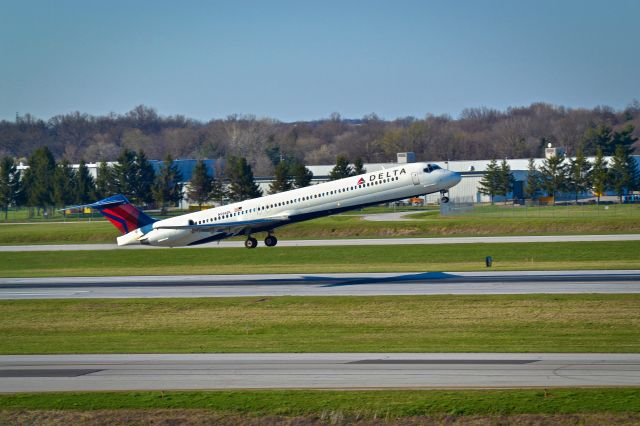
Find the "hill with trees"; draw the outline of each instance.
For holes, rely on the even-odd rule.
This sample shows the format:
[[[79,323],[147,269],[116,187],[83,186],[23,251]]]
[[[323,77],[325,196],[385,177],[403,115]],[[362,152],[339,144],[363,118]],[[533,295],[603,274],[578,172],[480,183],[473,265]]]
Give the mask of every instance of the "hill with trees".
[[[371,114],[359,119],[344,119],[336,112],[326,119],[307,122],[284,123],[274,119],[235,115],[202,123],[182,116],[161,116],[155,109],[141,105],[127,113],[93,116],[78,112],[56,116],[44,121],[29,114],[17,116],[15,121],[0,120],[0,157],[7,156],[23,160],[40,148],[47,146],[56,160],[65,159],[71,163],[86,161],[116,161],[124,149],[135,153],[144,152],[149,159],[180,158],[245,158],[257,176],[273,175],[275,167],[284,159],[295,159],[305,164],[333,164],[338,155],[362,159],[365,163],[395,161],[396,152],[413,151],[419,160],[429,161],[543,157],[543,149],[548,143],[565,147],[568,156],[574,156],[581,150],[585,156],[595,155],[597,148],[601,148],[605,155],[614,155],[615,146],[633,141],[633,148],[638,148],[636,139],[640,134],[640,103],[636,100],[621,112],[605,106],[588,109],[575,109],[541,103],[499,111],[486,107],[465,109],[457,119],[444,115],[428,115],[422,118],[406,117],[388,121]]]

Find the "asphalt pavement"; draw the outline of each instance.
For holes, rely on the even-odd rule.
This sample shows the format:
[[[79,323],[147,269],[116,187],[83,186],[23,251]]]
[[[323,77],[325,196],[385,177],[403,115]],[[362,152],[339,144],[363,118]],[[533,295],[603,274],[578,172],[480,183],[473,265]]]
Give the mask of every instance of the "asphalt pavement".
[[[548,271],[472,272],[376,273],[302,274],[210,275],[77,277],[29,278],[0,278],[0,299],[110,298],[222,297],[255,296],[347,296],[465,294],[470,295],[511,294],[628,293],[640,293],[640,270],[608,270],[604,271]]]
[[[640,241],[640,234],[608,234],[606,235],[565,235],[531,236],[457,237],[409,238],[376,238],[354,239],[304,240],[293,240],[279,239],[277,247],[308,247],[331,246],[404,245],[449,244],[505,243],[565,242],[587,242],[628,241]],[[10,245],[0,246],[0,252],[25,251],[66,251],[89,250],[139,250],[170,249],[163,247],[156,247],[137,245],[117,247],[114,240],[114,244],[83,244],[33,245]],[[236,240],[224,240],[222,241],[187,247],[191,249],[214,248],[244,248],[244,242]],[[258,248],[266,248],[260,242]]]
[[[505,388],[528,387],[613,386],[640,386],[640,354],[515,354],[493,353],[411,353],[291,354],[233,354],[105,355],[0,356],[0,392],[143,390],[287,388],[327,388],[350,389],[373,388]]]

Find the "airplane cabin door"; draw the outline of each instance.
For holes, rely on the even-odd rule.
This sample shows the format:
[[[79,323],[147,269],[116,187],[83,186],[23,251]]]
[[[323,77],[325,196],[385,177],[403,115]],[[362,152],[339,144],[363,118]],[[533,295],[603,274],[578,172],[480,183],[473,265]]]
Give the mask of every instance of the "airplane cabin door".
[[[412,172],[412,180],[414,185],[419,185],[419,178],[417,173],[416,172]]]

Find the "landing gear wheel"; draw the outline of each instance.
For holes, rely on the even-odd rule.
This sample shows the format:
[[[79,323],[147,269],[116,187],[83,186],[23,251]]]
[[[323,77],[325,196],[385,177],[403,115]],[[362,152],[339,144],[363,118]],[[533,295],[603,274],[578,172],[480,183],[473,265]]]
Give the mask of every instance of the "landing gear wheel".
[[[248,237],[244,244],[246,248],[252,249],[257,247],[257,243],[258,244],[256,239],[252,237]]]
[[[449,198],[446,196],[442,196],[440,201],[442,202],[440,203],[447,203],[449,202]]]
[[[276,245],[278,241],[276,237],[272,235],[270,235],[266,237],[264,241],[265,246],[270,247],[276,246]]]

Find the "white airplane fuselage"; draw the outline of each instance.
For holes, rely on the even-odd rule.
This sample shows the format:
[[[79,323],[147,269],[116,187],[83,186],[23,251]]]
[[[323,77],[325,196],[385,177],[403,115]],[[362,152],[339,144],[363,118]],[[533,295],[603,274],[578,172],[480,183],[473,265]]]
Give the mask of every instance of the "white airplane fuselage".
[[[193,245],[218,240],[237,235],[249,235],[259,232],[272,232],[275,228],[285,225],[367,206],[438,192],[444,192],[458,183],[461,179],[460,174],[442,169],[430,163],[410,163],[400,166],[288,191],[161,220],[140,228],[118,237],[118,245],[140,244],[172,247]]]

